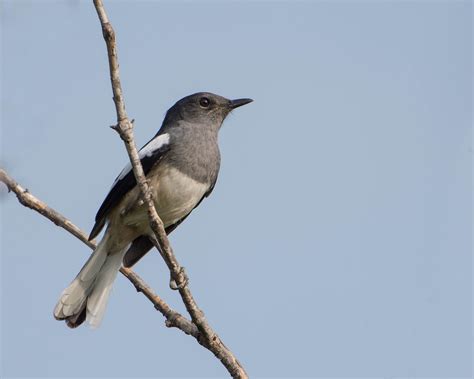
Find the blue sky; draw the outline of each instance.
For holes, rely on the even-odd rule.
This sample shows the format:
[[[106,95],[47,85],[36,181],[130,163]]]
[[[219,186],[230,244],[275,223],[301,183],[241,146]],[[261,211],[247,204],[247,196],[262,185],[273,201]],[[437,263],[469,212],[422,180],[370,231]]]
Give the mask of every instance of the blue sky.
[[[255,102],[232,113],[219,135],[223,163],[214,193],[170,237],[176,253],[191,278],[191,289],[210,322],[253,377],[472,377],[472,4],[468,1],[390,1],[212,2],[108,1],[106,7],[117,34],[122,81],[128,113],[136,122],[136,143],[141,146],[156,132],[167,109],[178,99],[196,91],[211,91],[230,98],[251,97]],[[128,158],[119,137],[107,127],[115,121],[104,42],[93,6],[87,1],[11,1],[2,1],[2,93],[1,164],[23,185],[86,231],[92,227],[95,212]],[[97,331],[86,328],[70,330],[52,318],[52,310],[62,289],[70,282],[87,258],[88,249],[74,238],[17,203],[14,196],[1,193],[1,275],[2,377],[223,377],[227,373],[210,353],[179,331],[165,328],[162,317],[124,278],[118,277],[103,324]],[[160,257],[154,252],[135,268],[173,307],[185,312],[177,294],[168,289],[168,274]]]

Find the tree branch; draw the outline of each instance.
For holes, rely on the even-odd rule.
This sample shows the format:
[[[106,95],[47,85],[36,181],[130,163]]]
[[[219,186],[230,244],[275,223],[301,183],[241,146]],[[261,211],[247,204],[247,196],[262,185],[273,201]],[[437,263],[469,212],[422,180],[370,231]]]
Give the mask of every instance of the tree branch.
[[[84,232],[65,217],[42,201],[37,198],[19,184],[4,171],[0,168],[0,181],[6,185],[9,191],[14,192],[19,202],[23,205],[39,213],[51,221],[58,226],[69,232],[93,250],[95,249],[96,245],[94,241],[89,241],[87,236]],[[142,293],[151,301],[154,306],[166,319],[166,325],[169,327],[175,327],[192,336],[199,340],[201,338],[200,333],[194,324],[178,312],[171,309],[167,303],[156,294],[153,291],[149,285],[137,274],[133,270],[122,267],[120,271],[135,287],[137,291]]]
[[[117,124],[114,128],[119,134],[125,144],[132,166],[133,171],[143,200],[146,205],[151,228],[156,238],[153,242],[155,246],[160,252],[171,273],[171,277],[175,282],[187,310],[191,317],[193,324],[195,324],[202,336],[199,342],[213,353],[223,364],[232,376],[238,378],[247,378],[245,371],[231,351],[225,346],[218,336],[212,329],[196,303],[189,288],[187,278],[183,267],[181,267],[174,254],[166,234],[163,223],[157,213],[149,186],[144,174],[133,137],[133,125],[128,118],[125,108],[119,74],[119,67],[115,37],[115,33],[106,13],[102,0],[93,0],[102,28],[103,36],[107,46],[110,75],[117,117]]]

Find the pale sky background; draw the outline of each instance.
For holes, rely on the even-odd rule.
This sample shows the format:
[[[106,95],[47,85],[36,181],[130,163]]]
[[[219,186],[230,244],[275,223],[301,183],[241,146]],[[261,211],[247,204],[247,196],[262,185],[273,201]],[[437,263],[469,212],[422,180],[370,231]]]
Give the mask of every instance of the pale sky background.
[[[129,116],[136,119],[136,140],[140,147],[156,132],[167,109],[183,96],[205,89],[230,98],[251,97],[256,102],[235,111],[224,124],[220,138],[223,161],[216,189],[171,237],[176,254],[190,276],[191,289],[215,330],[242,362],[252,377],[472,377],[472,330],[472,5],[470,1],[233,2],[129,1],[106,1],[107,11],[117,32],[123,87]],[[105,46],[95,10],[89,1],[8,1],[2,1],[2,104],[1,164],[23,185],[89,233],[96,212],[112,182],[128,160],[122,142],[108,126],[115,122]],[[213,355],[176,329],[165,329],[163,317],[121,276],[117,281],[101,328],[70,330],[51,316],[60,292],[74,277],[90,253],[83,244],[42,217],[20,206],[13,195],[2,194],[1,275],[1,377],[222,377],[228,374]],[[169,275],[159,255],[152,252],[135,268],[172,306],[184,312],[178,294],[168,289]]]

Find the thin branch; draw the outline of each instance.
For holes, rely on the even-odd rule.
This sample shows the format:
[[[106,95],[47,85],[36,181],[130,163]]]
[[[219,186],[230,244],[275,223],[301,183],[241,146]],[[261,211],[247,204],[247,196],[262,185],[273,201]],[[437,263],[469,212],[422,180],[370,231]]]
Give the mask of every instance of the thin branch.
[[[14,192],[19,202],[26,207],[38,212],[58,226],[69,232],[93,250],[95,249],[96,245],[94,241],[89,241],[86,234],[69,220],[61,214],[33,195],[14,180],[4,170],[0,169],[0,181],[6,185],[9,191]],[[120,271],[134,286],[138,292],[142,293],[151,301],[154,306],[166,319],[166,326],[171,327],[175,327],[181,330],[185,333],[194,337],[199,341],[201,337],[200,333],[194,324],[178,312],[170,308],[168,304],[156,294],[153,291],[149,285],[137,274],[131,269],[122,267]]]
[[[142,198],[147,207],[150,226],[156,237],[153,242],[155,246],[161,253],[179,290],[180,295],[193,322],[197,327],[203,338],[200,343],[211,351],[223,364],[234,378],[247,378],[246,372],[233,354],[223,343],[218,336],[212,329],[196,303],[189,288],[186,275],[176,258],[171,247],[165,231],[163,223],[157,213],[149,186],[144,174],[133,137],[133,125],[128,118],[125,108],[119,74],[119,67],[114,30],[107,16],[102,0],[93,0],[102,28],[103,36],[107,46],[111,82],[117,116],[117,124],[114,128],[119,134],[125,144],[132,166],[135,177],[141,193]]]

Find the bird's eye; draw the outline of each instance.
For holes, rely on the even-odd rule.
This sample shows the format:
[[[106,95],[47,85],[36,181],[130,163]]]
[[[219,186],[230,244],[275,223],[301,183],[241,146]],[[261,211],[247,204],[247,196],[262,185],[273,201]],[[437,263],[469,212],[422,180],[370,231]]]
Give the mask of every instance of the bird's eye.
[[[206,97],[202,97],[200,100],[200,105],[205,108],[209,107],[210,103],[210,100]]]

